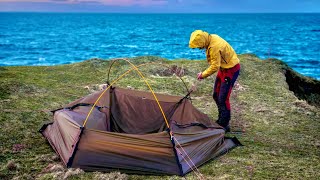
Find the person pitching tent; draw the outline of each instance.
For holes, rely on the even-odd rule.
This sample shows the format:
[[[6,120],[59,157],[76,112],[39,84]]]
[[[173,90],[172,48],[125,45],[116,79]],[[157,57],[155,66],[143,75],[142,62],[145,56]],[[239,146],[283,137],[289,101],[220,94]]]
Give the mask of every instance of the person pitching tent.
[[[209,67],[205,71],[197,73],[197,79],[200,80],[204,79],[218,71],[214,85],[213,94],[213,98],[218,106],[219,116],[216,122],[224,128],[226,132],[229,132],[230,130],[229,122],[231,118],[231,112],[229,98],[233,87],[235,82],[238,77],[240,69],[240,62],[238,57],[236,53],[229,43],[219,36],[215,34],[210,34],[204,31],[200,30],[196,30],[190,35],[189,47],[192,48],[206,49],[206,57]]]

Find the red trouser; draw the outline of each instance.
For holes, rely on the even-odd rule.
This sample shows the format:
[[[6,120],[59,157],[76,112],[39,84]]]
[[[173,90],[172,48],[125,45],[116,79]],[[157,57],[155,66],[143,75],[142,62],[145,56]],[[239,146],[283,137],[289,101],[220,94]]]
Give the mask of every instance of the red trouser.
[[[213,98],[215,101],[218,107],[219,113],[219,118],[217,121],[217,123],[224,127],[228,127],[231,116],[231,112],[229,99],[232,89],[240,71],[240,64],[238,64],[233,67],[229,69],[220,69],[218,72],[215,82],[214,87]]]

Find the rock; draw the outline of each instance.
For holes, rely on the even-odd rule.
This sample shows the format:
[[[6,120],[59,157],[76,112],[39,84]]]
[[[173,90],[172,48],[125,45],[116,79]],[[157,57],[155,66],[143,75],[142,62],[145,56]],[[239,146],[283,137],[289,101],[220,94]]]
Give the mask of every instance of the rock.
[[[186,76],[184,75],[188,74],[188,70],[182,67],[178,67],[177,65],[172,65],[170,68],[162,70],[152,70],[152,74],[156,74],[157,76],[161,75],[159,76],[171,76],[175,74],[176,76],[181,77]]]
[[[64,171],[64,167],[60,164],[48,164],[48,166],[41,171],[45,173],[51,172]]]
[[[103,90],[107,88],[108,86],[108,84],[100,84],[99,86],[98,84],[98,89],[101,90]]]
[[[60,160],[59,156],[55,155],[54,155],[51,157],[52,161],[59,161]]]
[[[6,166],[8,170],[13,171],[17,169],[18,167],[18,165],[12,160],[10,160],[7,164]]]
[[[51,173],[52,177],[55,179],[62,179],[63,175],[64,177],[64,172],[62,171],[57,171],[59,172],[55,172]]]
[[[14,179],[11,180],[22,180],[20,179],[27,180],[34,180],[34,176],[33,178],[30,174],[26,174],[26,173],[20,176],[16,176],[12,178]]]
[[[258,112],[265,112],[269,111],[269,109],[265,107],[258,107],[253,111]]]
[[[247,88],[243,86],[239,83],[236,81],[236,83],[234,85],[234,90],[237,91],[245,91]]]
[[[65,168],[61,165],[59,164],[55,164],[57,165],[52,166],[49,171],[52,172],[63,171],[64,169]]]
[[[37,156],[37,160],[40,162],[51,162],[50,155],[48,154],[44,154],[46,155],[42,155],[38,157]]]
[[[84,173],[84,171],[78,168],[76,169],[70,168],[72,169],[68,169],[68,170],[65,174],[63,178],[63,179],[67,179],[69,177],[77,175]]]
[[[128,175],[126,174],[122,174],[119,172],[103,173],[99,172],[95,172],[95,174],[94,179],[99,180],[110,180],[108,179],[113,180],[126,180],[128,179]]]
[[[23,150],[27,147],[25,144],[14,144],[12,148],[12,152],[15,153],[19,152]]]

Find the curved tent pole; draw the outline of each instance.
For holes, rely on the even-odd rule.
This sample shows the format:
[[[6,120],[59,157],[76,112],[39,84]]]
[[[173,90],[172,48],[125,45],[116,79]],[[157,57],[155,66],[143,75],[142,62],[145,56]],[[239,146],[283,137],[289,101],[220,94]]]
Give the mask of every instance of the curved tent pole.
[[[111,69],[111,68],[116,61],[121,60],[119,59],[114,59],[111,63],[108,71],[107,78],[107,83],[109,86],[109,80]]]
[[[105,93],[108,89],[109,90],[112,85],[121,79],[135,68],[131,68],[120,76],[110,84],[108,86],[100,95],[95,102],[89,112],[82,126],[83,127],[85,127],[86,124],[90,115],[91,115],[92,111],[101,98]]]
[[[112,85],[121,79],[126,75],[133,70],[136,70],[140,76],[145,82],[149,88],[153,95],[160,109],[165,121],[167,126],[169,130],[169,134],[172,142],[177,141],[177,142],[182,149],[184,149],[183,148],[176,138],[174,137],[173,133],[170,129],[170,126],[167,119],[159,102],[159,101],[156,96],[150,85],[145,78],[141,72],[142,71],[139,71],[138,67],[146,65],[147,63],[136,66],[127,59],[123,58],[122,60],[123,60],[129,63],[132,67],[132,68],[128,70],[110,84],[108,82],[108,87],[103,91],[94,104],[90,110],[82,127],[81,126],[81,130],[82,132],[84,128],[88,120],[88,119],[92,112],[94,108],[101,98],[106,91],[112,87]],[[194,165],[197,171],[196,172],[188,162],[188,164],[192,171],[197,175],[199,179],[203,179],[203,177],[202,175],[197,168],[190,157],[189,156],[190,162],[191,160],[193,167]],[[188,156],[188,154],[183,150],[186,155]],[[192,91],[188,92],[189,95]],[[175,146],[173,142],[174,148]],[[110,68],[109,71],[110,73]]]
[[[160,65],[169,69],[173,69],[169,66],[161,63],[153,62],[149,62],[147,63],[146,63],[138,65],[138,67],[146,66],[147,65],[151,64]],[[109,81],[111,69],[114,63],[120,60],[123,60],[121,59],[114,59],[110,65],[108,72],[107,79],[107,84],[109,84]],[[190,91],[187,86],[185,82],[181,77],[177,76],[182,82],[184,85],[186,89],[186,90],[190,96]]]
[[[169,129],[170,127],[169,123],[166,117],[158,99],[150,85],[145,78],[141,72],[138,68],[140,66],[136,66],[127,59],[123,58],[121,59],[117,59],[119,60],[123,60],[129,63],[132,67],[132,68],[128,70],[128,71],[124,73],[110,84],[109,85],[100,95],[90,110],[83,124],[83,128],[85,126],[88,120],[88,119],[92,112],[94,108],[99,101],[103,95],[114,83],[118,81],[127,74],[133,70],[137,71],[137,72],[147,85],[148,86],[156,101],[163,116],[166,124]],[[139,65],[142,66],[143,64]]]

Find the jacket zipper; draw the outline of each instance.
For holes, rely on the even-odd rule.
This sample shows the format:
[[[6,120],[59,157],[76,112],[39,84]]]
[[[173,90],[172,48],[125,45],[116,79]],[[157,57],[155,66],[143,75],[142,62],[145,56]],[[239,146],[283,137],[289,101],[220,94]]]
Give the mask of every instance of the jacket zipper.
[[[223,59],[226,64],[228,64],[228,63],[223,57],[221,53],[221,51],[219,51],[221,58]]]

